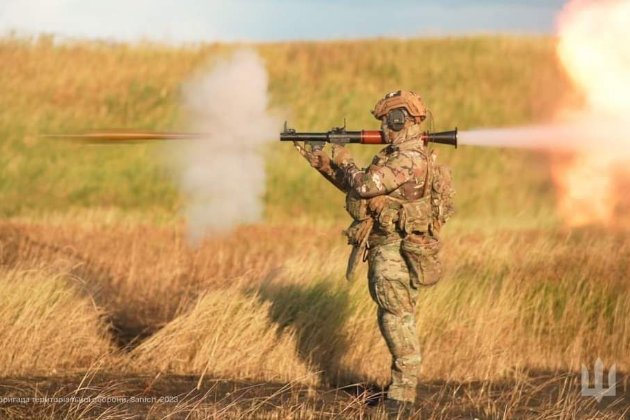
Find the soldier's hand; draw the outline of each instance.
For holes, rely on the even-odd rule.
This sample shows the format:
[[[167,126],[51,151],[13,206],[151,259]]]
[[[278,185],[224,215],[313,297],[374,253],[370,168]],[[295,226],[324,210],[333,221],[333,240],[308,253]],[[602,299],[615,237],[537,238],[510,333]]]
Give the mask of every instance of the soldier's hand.
[[[332,160],[336,165],[340,166],[344,166],[351,162],[352,158],[349,150],[342,146],[337,144],[333,144],[332,149]]]
[[[308,154],[307,158],[311,166],[319,170],[326,170],[330,168],[330,158],[324,151],[320,150],[315,150]]]
[[[294,142],[294,145],[298,152],[308,160],[310,165],[315,168],[319,170],[328,170],[330,167],[330,157],[323,151],[318,149],[314,149],[308,150],[304,146],[297,142]]]
[[[307,156],[309,152],[305,149],[304,145],[303,145],[296,141],[293,141],[293,144],[297,151],[304,157],[308,159]]]

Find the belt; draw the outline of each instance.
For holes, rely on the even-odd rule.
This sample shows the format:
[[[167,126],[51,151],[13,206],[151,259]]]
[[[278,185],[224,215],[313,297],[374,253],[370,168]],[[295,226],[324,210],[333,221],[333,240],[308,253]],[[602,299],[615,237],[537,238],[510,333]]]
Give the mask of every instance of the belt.
[[[404,235],[400,232],[394,232],[387,235],[371,234],[368,238],[368,248],[372,248],[392,243],[399,241],[402,241]]]

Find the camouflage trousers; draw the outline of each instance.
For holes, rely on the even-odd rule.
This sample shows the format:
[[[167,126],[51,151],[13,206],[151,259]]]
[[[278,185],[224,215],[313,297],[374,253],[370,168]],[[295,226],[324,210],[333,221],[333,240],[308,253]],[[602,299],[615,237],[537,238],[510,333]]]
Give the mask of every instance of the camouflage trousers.
[[[379,327],[392,356],[391,377],[391,383],[387,392],[387,397],[396,400],[414,402],[416,397],[416,387],[421,359],[416,328],[415,313],[418,291],[411,283],[408,268],[400,252],[401,242],[397,241],[392,243],[376,246],[370,249],[368,258],[369,270],[368,275],[371,298],[378,304],[377,314]]]

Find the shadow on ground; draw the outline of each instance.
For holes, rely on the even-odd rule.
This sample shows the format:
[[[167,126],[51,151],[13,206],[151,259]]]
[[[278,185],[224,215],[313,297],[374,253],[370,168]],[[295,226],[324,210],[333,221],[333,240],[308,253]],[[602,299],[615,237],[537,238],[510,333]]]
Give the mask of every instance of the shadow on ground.
[[[88,256],[84,255],[72,246],[59,245],[36,239],[31,236],[20,225],[0,224],[0,268],[31,268],[27,262],[33,262],[37,268],[45,261],[48,265],[50,270],[54,271],[58,260],[64,261],[66,266],[63,271],[67,278],[80,279],[77,283],[80,292],[90,297],[99,307],[107,309],[104,321],[107,326],[113,342],[122,350],[131,350],[159,329],[155,325],[143,323],[142,318],[127,308],[123,308],[113,303],[117,301],[116,285],[118,281],[114,275],[104,266]]]
[[[323,383],[335,388],[347,386],[361,382],[361,378],[340,363],[344,354],[352,350],[352,345],[346,336],[344,326],[350,314],[350,304],[347,290],[332,288],[328,282],[321,282],[310,285],[285,284],[272,281],[278,273],[272,271],[257,289],[252,289],[249,293],[255,293],[264,300],[271,303],[271,318],[279,327],[279,334],[285,328],[292,328],[296,333],[299,357],[319,373]]]

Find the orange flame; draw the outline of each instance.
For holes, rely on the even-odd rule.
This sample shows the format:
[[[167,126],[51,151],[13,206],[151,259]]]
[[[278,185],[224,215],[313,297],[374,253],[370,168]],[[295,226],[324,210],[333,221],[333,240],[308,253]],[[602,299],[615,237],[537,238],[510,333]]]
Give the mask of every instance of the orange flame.
[[[585,109],[573,114],[574,118],[587,119],[594,123],[623,125],[629,128],[628,117],[630,113],[630,50],[628,42],[630,35],[630,0],[571,0],[558,18],[559,41],[557,53],[570,78],[585,97]],[[559,210],[569,227],[595,223],[610,225],[618,221],[619,212],[615,210],[621,206],[624,195],[620,190],[615,174],[621,163],[630,163],[630,156],[627,151],[609,150],[603,148],[597,152],[576,155],[570,160],[556,158],[552,172],[559,191]]]

